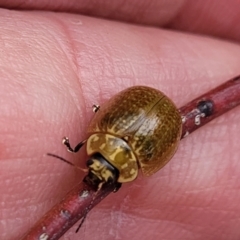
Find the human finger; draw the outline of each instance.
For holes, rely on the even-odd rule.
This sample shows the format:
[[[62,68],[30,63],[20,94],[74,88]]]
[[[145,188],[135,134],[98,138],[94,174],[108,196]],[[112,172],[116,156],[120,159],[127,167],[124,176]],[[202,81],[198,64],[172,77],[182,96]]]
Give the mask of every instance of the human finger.
[[[41,10],[71,12],[100,17],[115,20],[122,21],[144,25],[149,25],[159,27],[169,28],[182,31],[208,35],[239,41],[240,39],[240,25],[239,27],[240,15],[239,0],[204,0],[206,1],[197,0],[193,1],[189,0],[170,0],[166,1],[162,0],[152,1],[154,0],[113,1],[96,1],[92,0],[88,1],[77,1],[73,0],[67,1],[58,0],[44,1],[36,1],[10,0],[8,1],[0,0],[0,6],[5,8],[29,10]]]
[[[154,87],[164,92],[177,103],[178,107],[200,94],[239,73],[240,49],[238,45],[213,39],[149,28],[129,25],[70,14],[34,12],[12,12],[1,10],[1,56],[0,60],[1,70],[1,163],[1,222],[0,229],[2,239],[15,239],[22,234],[55,203],[57,203],[72,186],[82,179],[83,174],[54,159],[46,158],[45,153],[54,152],[84,167],[86,156],[83,152],[74,157],[66,153],[59,141],[66,134],[74,144],[87,137],[86,129],[92,116],[91,107],[93,103],[102,103],[119,91],[133,85],[146,85]],[[239,184],[237,180],[239,169],[239,148],[237,143],[239,123],[238,119],[239,109],[236,109],[195,133],[182,142],[178,152],[169,164],[154,176],[127,184],[116,194],[112,195],[90,213],[81,233],[90,239],[100,238],[111,239],[116,235],[121,239],[139,239],[144,233],[147,239],[163,238],[176,239],[220,239],[227,235],[233,237],[240,235],[236,214],[239,210],[239,198],[237,191]],[[64,238],[78,239],[74,227]]]

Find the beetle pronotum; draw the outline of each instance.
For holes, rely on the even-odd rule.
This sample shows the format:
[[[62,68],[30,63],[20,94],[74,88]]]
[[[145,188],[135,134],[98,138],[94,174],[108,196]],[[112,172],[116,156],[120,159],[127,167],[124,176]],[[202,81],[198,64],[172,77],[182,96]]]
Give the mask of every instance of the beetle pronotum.
[[[121,183],[128,181],[134,180],[136,173],[130,170],[131,175],[121,175],[124,170],[121,166],[129,168],[128,160],[117,166],[116,154],[111,157],[105,155],[111,151],[115,152],[111,147],[118,147],[120,142],[120,150],[116,151],[121,157],[125,155],[131,157],[133,161],[138,160],[139,167],[146,167],[144,159],[139,161],[142,154],[149,159],[153,156],[151,143],[145,142],[146,146],[142,153],[140,149],[136,154],[137,148],[130,148],[138,146],[135,141],[131,139],[135,134],[125,135],[121,135],[125,124],[125,120],[131,121],[131,119],[126,119],[126,115],[116,113],[117,119],[122,119],[117,126],[111,114],[112,110],[116,109],[114,103],[120,104],[114,97],[106,108],[101,109],[102,113],[96,115],[90,126],[90,131],[92,134],[87,142],[87,146],[89,155],[93,156],[87,163],[89,171],[83,182],[70,191],[65,198],[45,215],[21,240],[49,240],[58,239],[75,223],[80,219],[85,217],[88,212],[98,203],[111,192],[119,188]],[[166,151],[162,162],[158,163],[156,169],[152,166],[144,169],[145,175],[150,175],[155,172],[165,164],[176,150],[179,139],[185,137],[195,130],[217,117],[240,104],[240,75],[216,88],[197,98],[184,106],[177,111],[174,105],[166,96],[155,90],[158,97],[154,105],[153,103],[147,113],[157,115],[152,109],[157,108],[162,99],[167,102],[167,109],[170,103],[170,109],[166,110],[172,114],[174,121],[168,126],[176,132],[170,137],[171,141]],[[146,120],[146,113],[140,111],[138,115],[140,123],[136,130],[133,123],[130,128],[136,134],[142,125],[144,129],[148,129],[157,124],[165,123],[165,119],[153,121],[149,120],[149,126],[145,126],[141,120],[141,116]],[[69,150],[74,152],[80,149],[85,142],[85,140],[72,149],[67,138],[65,138],[64,143]],[[104,136],[100,136],[103,127],[106,127]],[[98,112],[100,106],[95,106],[94,111]],[[107,131],[110,136],[105,136]],[[144,102],[147,106],[147,98]],[[135,166],[133,171],[137,171]],[[144,142],[145,138],[140,141]],[[110,112],[110,116],[106,117]],[[98,143],[101,139],[101,144]],[[141,150],[141,143],[139,147]],[[111,108],[111,111],[107,111]]]

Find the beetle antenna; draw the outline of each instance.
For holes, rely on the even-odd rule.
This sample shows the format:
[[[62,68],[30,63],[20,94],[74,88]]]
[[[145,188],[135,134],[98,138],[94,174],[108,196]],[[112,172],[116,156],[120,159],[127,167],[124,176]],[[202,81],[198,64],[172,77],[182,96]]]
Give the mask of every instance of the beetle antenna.
[[[98,189],[97,190],[94,194],[92,198],[92,200],[88,207],[87,206],[86,211],[82,218],[80,223],[75,232],[77,233],[82,226],[90,210],[93,206],[93,204],[97,196],[97,195],[101,189],[104,183],[105,182],[100,182],[98,186]]]
[[[87,216],[88,212],[87,213],[86,212],[84,216],[83,216],[81,221],[75,232],[76,233],[77,233],[83,224]]]
[[[86,169],[80,168],[80,167],[65,159],[57,155],[51,153],[47,153],[47,156],[50,156],[58,159],[78,169],[79,169],[84,172],[88,172],[88,170]]]

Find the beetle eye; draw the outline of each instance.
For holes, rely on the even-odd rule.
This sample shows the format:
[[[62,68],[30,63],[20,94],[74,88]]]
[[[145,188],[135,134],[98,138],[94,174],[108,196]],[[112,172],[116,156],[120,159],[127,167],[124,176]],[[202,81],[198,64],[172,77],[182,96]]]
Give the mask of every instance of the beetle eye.
[[[86,165],[88,167],[93,164],[93,160],[91,158],[87,160]]]

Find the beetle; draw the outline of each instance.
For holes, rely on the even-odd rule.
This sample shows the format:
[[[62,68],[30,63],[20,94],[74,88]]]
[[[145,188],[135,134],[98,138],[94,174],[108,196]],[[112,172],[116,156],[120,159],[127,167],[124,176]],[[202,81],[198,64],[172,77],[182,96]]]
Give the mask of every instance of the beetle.
[[[180,113],[174,104],[168,97],[158,90],[145,86],[135,86],[124,90],[113,97],[101,107],[94,105],[94,110],[96,113],[89,125],[88,129],[89,137],[85,140],[81,142],[74,148],[72,148],[68,138],[63,138],[63,143],[70,152],[77,152],[86,142],[86,148],[89,159],[86,164],[89,170],[87,181],[96,186],[99,190],[104,183],[113,182],[119,183],[115,191],[119,189],[122,183],[130,182],[137,178],[140,168],[144,176],[149,176],[155,173],[161,168],[170,160],[177,149],[180,139],[182,131],[182,121]]]

